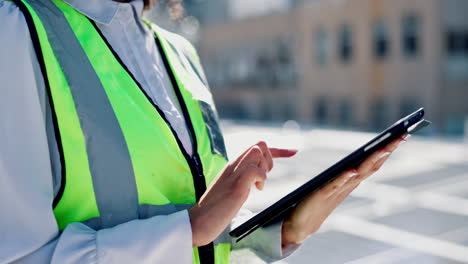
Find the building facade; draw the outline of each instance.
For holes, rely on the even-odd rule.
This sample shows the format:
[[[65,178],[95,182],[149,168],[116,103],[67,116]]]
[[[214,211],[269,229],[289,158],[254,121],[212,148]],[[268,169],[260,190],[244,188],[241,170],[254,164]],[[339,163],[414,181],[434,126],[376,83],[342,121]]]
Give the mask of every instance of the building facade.
[[[468,7],[468,0],[305,0],[291,2],[289,8],[246,18],[204,25],[199,33],[199,50],[221,115],[230,118],[243,118],[263,120],[284,120],[291,119],[318,124],[376,130],[385,127],[403,115],[423,106],[427,109],[428,118],[435,122],[433,128],[435,132],[454,134],[462,133],[465,119],[468,115],[468,17],[464,14]]]

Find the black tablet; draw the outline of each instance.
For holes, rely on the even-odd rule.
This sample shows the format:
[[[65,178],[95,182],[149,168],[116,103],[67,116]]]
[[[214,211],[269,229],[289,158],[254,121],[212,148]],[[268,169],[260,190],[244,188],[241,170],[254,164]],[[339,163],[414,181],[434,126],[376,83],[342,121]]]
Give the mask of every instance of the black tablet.
[[[230,232],[230,235],[239,241],[260,227],[269,225],[285,218],[292,209],[300,202],[312,193],[337,177],[345,171],[356,167],[364,160],[375,152],[381,149],[391,142],[407,133],[412,134],[431,123],[423,119],[424,115],[424,109],[422,108],[403,118],[381,133],[376,137],[323,172],[284,197],[269,207],[254,216]]]

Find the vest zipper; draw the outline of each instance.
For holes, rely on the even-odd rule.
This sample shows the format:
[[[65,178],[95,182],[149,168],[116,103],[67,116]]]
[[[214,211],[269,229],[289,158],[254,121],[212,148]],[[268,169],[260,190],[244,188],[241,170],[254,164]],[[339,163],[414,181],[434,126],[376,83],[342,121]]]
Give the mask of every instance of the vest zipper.
[[[191,158],[191,167],[193,167],[193,176],[198,178],[198,180],[194,180],[194,184],[200,186],[195,186],[195,190],[200,190],[198,194],[196,194],[196,199],[198,202],[206,190],[206,186],[205,179],[203,172],[203,168],[198,154],[194,153]],[[203,192],[200,191],[203,190]]]
[[[185,121],[192,143],[192,156],[190,157],[181,144],[179,146],[183,152],[191,169],[196,195],[196,201],[198,202],[207,189],[206,183],[206,179],[204,175],[202,163],[198,153],[197,141],[196,136],[190,116],[184,99],[181,93],[180,88],[162,46],[161,40],[157,37],[155,41],[159,52],[169,77],[182,112],[184,117]],[[201,264],[215,264],[214,249],[214,244],[212,242],[204,246],[198,247],[199,259]],[[177,137],[177,136],[174,131],[174,136]]]
[[[192,144],[192,157],[188,154],[174,129],[166,117],[163,111],[155,104],[151,98],[145,91],[137,80],[123,62],[120,57],[115,51],[97,26],[92,20],[88,19],[105,42],[107,46],[121,65],[137,85],[147,99],[153,106],[170,129],[178,145],[190,168],[194,184],[196,200],[198,202],[206,190],[206,181],[204,176],[202,163],[197,150],[197,140],[187,107],[181,93],[180,88],[177,83],[175,76],[168,61],[159,39],[155,37],[155,42],[169,77],[178,101],[183,114]],[[198,248],[200,263],[203,264],[215,264],[214,251],[214,244],[212,242],[204,246]]]
[[[196,195],[197,202],[202,196],[206,190],[206,184],[205,177],[203,171],[203,166],[200,158],[198,152],[198,148],[196,136],[191,120],[190,115],[174,74],[163,49],[161,41],[157,37],[155,41],[162,60],[167,72],[172,85],[183,115],[188,132],[192,145],[192,157],[188,154],[182,144],[178,145],[183,152],[191,169],[194,180],[195,189]],[[177,135],[175,132],[174,135],[177,139]]]

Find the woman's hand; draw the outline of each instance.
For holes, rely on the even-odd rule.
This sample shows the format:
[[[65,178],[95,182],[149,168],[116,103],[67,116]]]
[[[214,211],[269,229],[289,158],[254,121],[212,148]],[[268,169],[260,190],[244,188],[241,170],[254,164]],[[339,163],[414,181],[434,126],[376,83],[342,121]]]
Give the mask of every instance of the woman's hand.
[[[375,153],[360,164],[358,168],[344,172],[343,174],[319,190],[312,194],[297,206],[283,223],[282,230],[282,245],[283,251],[288,248],[301,243],[312,234],[316,232],[324,221],[341,202],[364,180],[374,173],[379,170],[390,155],[398,146],[400,142],[406,140],[407,136],[395,140],[383,149]]]
[[[281,158],[290,157],[296,154],[296,150],[268,148],[265,142],[260,142],[248,149],[233,162],[229,163],[217,177],[210,186],[198,203],[189,210],[189,214],[192,227],[193,246],[196,247],[208,244],[214,240],[230,223],[246,200],[250,192],[250,188],[254,183],[258,190],[263,189],[264,183],[267,177],[266,173],[270,171],[273,167],[273,158]]]

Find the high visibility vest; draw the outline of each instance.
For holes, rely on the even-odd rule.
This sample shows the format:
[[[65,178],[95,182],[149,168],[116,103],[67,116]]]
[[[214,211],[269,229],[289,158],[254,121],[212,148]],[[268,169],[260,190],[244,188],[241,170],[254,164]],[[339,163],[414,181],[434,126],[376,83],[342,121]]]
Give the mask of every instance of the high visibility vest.
[[[225,147],[217,121],[217,117],[212,98],[197,55],[192,45],[182,37],[152,25],[156,43],[160,52],[185,119],[193,147],[193,155],[188,155],[164,114],[148,96],[117,55],[93,22],[66,3],[60,0],[14,0],[25,16],[44,79],[53,118],[57,143],[59,148],[62,171],[61,187],[54,201],[54,212],[60,231],[70,223],[81,222],[97,230],[111,227],[131,220],[148,218],[157,215],[165,215],[189,208],[198,201],[210,183],[227,162]],[[193,249],[193,263],[229,263],[230,243],[219,242]]]

